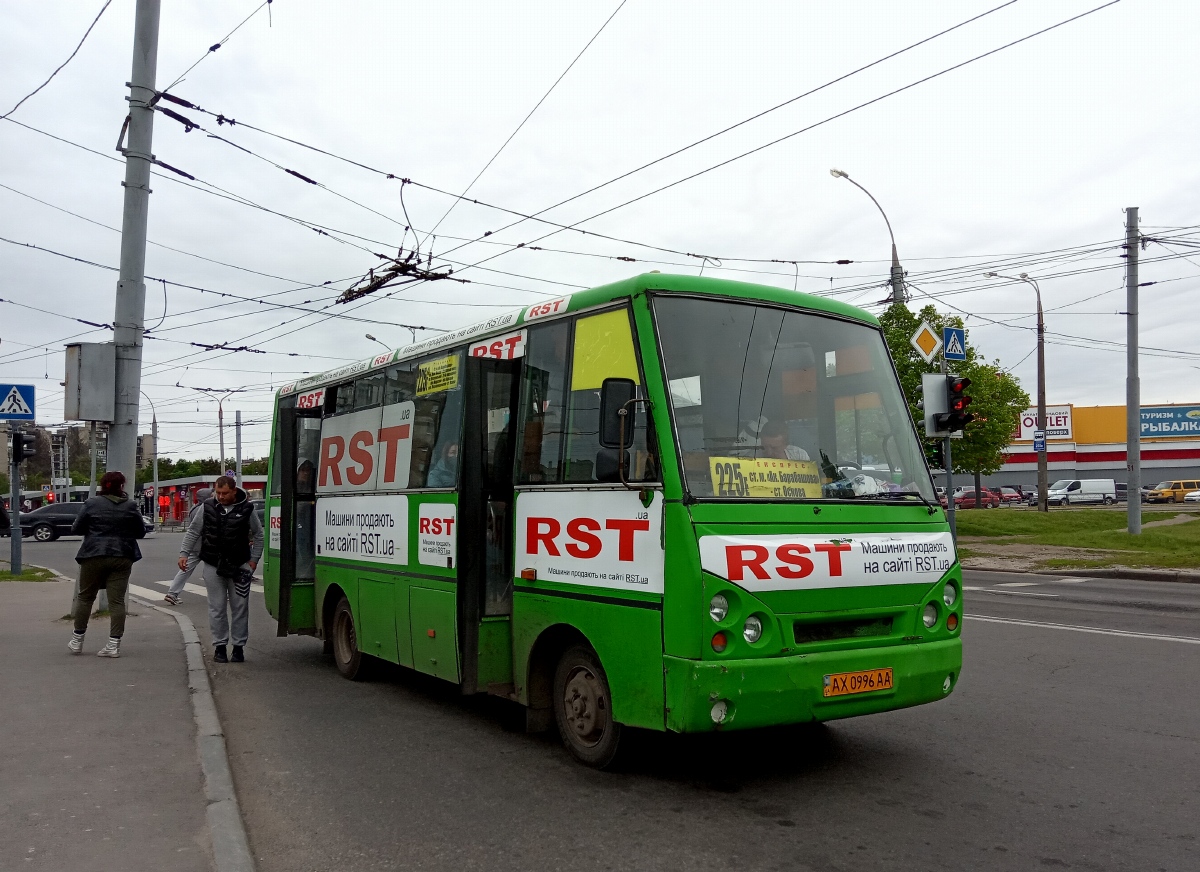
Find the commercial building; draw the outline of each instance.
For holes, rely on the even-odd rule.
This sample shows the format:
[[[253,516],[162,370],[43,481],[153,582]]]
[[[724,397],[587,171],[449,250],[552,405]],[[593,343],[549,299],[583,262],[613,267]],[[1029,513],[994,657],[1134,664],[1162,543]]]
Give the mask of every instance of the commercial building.
[[[1065,478],[1111,478],[1118,482],[1127,481],[1126,428],[1126,406],[1085,406],[1061,405],[1047,407],[1047,455],[1050,481]],[[1200,478],[1200,404],[1141,406],[1141,462],[1143,484],[1154,484],[1164,479]],[[1023,415],[1020,429],[1005,453],[1005,464],[999,473],[985,478],[989,485],[1017,484],[1034,487],[1037,479],[1037,454],[1033,449],[1033,432],[1036,428],[1036,409],[1028,409]]]

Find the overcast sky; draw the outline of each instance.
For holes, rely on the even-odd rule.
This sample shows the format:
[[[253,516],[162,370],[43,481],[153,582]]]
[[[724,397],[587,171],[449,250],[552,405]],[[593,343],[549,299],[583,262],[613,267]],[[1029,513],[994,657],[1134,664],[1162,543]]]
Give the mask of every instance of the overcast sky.
[[[544,298],[654,269],[755,281],[841,297],[879,312],[888,270],[888,230],[871,200],[828,170],[838,166],[871,191],[890,217],[916,309],[933,296],[942,311],[969,312],[970,339],[1036,392],[1033,290],[981,277],[988,270],[1039,277],[1047,313],[1048,398],[1051,403],[1122,404],[1125,378],[1124,206],[1140,206],[1143,234],[1156,238],[1142,254],[1142,342],[1143,402],[1200,402],[1197,288],[1200,284],[1200,118],[1187,89],[1195,77],[1200,5],[1182,0],[1125,0],[862,108],[854,107],[1097,7],[1103,0],[813,3],[626,0],[515,3],[279,0],[258,11],[215,52],[206,52],[261,5],[258,0],[163,3],[157,83],[162,89],[207,54],[170,92],[204,108],[415,182],[408,185],[196,111],[173,108],[259,157],[157,114],[153,145],[157,158],[198,178],[191,188],[164,170],[152,182],[146,273],[156,278],[262,301],[246,302],[167,284],[148,281],[143,389],[156,405],[164,456],[216,455],[216,403],[189,387],[247,389],[226,401],[226,420],[243,411],[247,457],[266,453],[272,390],[288,381],[381,351],[364,333],[397,347],[410,341],[405,324],[447,329]],[[126,111],[135,0],[114,0],[72,62],[0,127],[0,237],[114,267],[121,224],[123,168],[114,149]],[[62,422],[63,341],[109,341],[111,332],[74,321],[112,322],[116,273],[0,241],[0,381],[37,384],[40,424]],[[73,50],[104,0],[0,0],[0,115],[41,83]],[[471,283],[428,283],[315,315],[275,304],[321,309],[384,254],[414,245],[410,221],[423,254]],[[625,241],[566,230],[518,251],[557,228],[531,220],[460,248],[486,233],[542,210],[1001,5],[997,11],[541,216]],[[435,190],[461,193],[594,36],[591,44],[469,192],[490,207],[459,201]],[[804,132],[628,205],[620,205],[797,131]],[[270,353],[206,351],[190,344],[226,342]],[[324,190],[281,171],[272,162],[320,182]],[[94,155],[13,122],[86,146]],[[242,197],[282,216],[232,201]]]

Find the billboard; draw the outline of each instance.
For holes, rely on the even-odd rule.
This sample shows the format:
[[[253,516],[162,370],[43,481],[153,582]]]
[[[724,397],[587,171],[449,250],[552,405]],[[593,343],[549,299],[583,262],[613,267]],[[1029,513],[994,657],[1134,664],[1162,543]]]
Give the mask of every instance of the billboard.
[[[1200,437],[1200,405],[1176,405],[1172,406],[1142,406],[1140,410],[1140,429],[1142,438],[1153,437]]]
[[[1046,406],[1046,437],[1051,440],[1069,440],[1073,439],[1072,418],[1072,406],[1068,405]],[[1013,436],[1015,440],[1032,440],[1037,429],[1037,407],[1025,409],[1021,416],[1019,432]]]

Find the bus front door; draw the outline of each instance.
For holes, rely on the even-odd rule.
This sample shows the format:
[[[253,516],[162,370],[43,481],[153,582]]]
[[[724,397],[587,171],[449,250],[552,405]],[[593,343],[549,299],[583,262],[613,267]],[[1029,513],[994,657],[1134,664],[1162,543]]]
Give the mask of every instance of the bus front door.
[[[280,408],[278,425],[281,429],[279,458],[281,503],[279,523],[280,557],[277,636],[285,636],[291,633],[313,633],[316,628],[315,603],[315,554],[316,476],[320,447],[321,409],[298,409],[294,407]]]
[[[511,638],[513,539],[513,469],[521,361],[469,357],[467,369],[460,511],[459,631],[463,693],[487,692],[508,694],[512,683]]]

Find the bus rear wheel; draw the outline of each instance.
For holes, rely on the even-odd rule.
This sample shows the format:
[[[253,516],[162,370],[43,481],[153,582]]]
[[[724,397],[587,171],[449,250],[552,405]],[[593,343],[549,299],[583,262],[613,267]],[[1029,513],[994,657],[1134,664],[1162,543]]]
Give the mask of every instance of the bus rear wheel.
[[[357,640],[352,611],[347,598],[343,596],[335,608],[332,621],[332,651],[335,664],[340,674],[350,680],[360,680],[364,675],[363,655],[357,646]]]
[[[585,646],[574,646],[563,654],[556,669],[553,690],[553,702],[556,721],[565,746],[575,758],[586,765],[602,769],[610,765],[616,756],[622,727],[612,719],[611,696],[606,676],[594,651]]]

